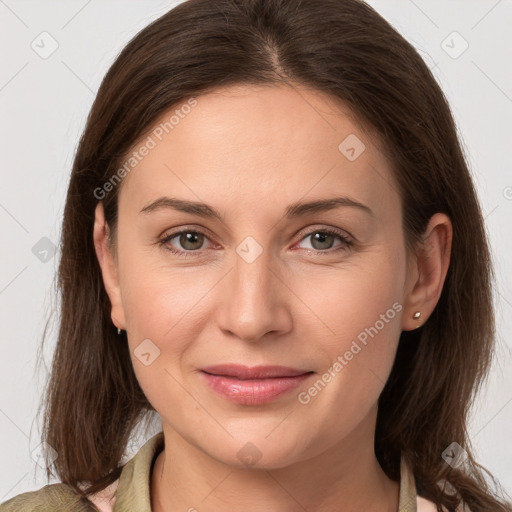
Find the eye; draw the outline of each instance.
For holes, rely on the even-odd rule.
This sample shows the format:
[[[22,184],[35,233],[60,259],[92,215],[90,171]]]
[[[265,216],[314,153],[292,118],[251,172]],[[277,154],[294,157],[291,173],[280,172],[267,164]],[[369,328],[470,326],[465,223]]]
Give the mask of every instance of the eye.
[[[159,241],[159,244],[172,253],[187,257],[190,256],[196,256],[195,252],[202,252],[204,241],[209,239],[203,232],[195,230],[183,230],[169,234]],[[177,244],[179,247],[175,248]]]
[[[210,239],[203,231],[189,229],[175,232],[166,235],[163,239],[159,240],[159,244],[172,253],[184,257],[198,257],[203,253],[205,241]],[[346,251],[354,244],[343,232],[332,229],[316,229],[306,234],[301,240],[301,242],[311,237],[310,247],[303,248],[309,251],[313,251],[318,254],[325,253],[333,253],[339,251]],[[333,248],[336,238],[341,242]]]
[[[311,237],[310,247],[306,249],[322,253],[327,252],[336,252],[340,250],[347,250],[354,244],[345,234],[340,231],[329,229],[317,229],[310,232],[300,240],[303,241]],[[336,238],[342,242],[331,251],[327,251],[331,249]]]

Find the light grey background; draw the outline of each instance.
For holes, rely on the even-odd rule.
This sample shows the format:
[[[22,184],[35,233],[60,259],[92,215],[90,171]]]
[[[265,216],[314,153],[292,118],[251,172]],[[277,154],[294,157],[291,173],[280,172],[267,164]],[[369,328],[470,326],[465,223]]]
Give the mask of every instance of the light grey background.
[[[37,461],[40,427],[34,420],[55,341],[55,317],[40,373],[36,372],[37,352],[44,326],[54,306],[52,282],[60,253],[51,253],[58,242],[66,189],[75,148],[100,81],[119,51],[134,34],[177,2],[159,0],[116,1],[96,0],[28,1],[0,0],[0,157],[1,161],[0,212],[1,241],[0,294],[1,367],[0,377],[0,502],[20,493],[40,488],[47,483]],[[488,385],[475,405],[470,433],[479,461],[495,474],[507,491],[512,494],[512,341],[512,269],[511,250],[512,177],[510,152],[512,119],[512,70],[510,66],[512,13],[511,0],[400,0],[394,1],[372,0],[371,4],[418,49],[439,80],[451,104],[479,192],[494,254],[498,287],[496,291],[498,346],[495,363]],[[145,439],[134,440],[132,454]],[[52,46],[59,45],[51,55]]]

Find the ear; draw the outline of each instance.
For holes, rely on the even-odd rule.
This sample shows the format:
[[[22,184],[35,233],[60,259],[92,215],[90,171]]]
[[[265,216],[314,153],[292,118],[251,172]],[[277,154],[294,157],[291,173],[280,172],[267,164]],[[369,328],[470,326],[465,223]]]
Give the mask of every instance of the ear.
[[[117,328],[125,329],[125,317],[121,297],[120,287],[118,279],[117,264],[113,251],[108,242],[109,228],[104,217],[103,203],[99,202],[96,207],[93,233],[93,237],[96,254],[101,268],[104,285],[112,306],[111,313],[111,317],[114,324]]]
[[[412,330],[424,324],[436,306],[442,291],[450,261],[452,238],[452,225],[448,215],[437,213],[431,217],[423,237],[423,241],[419,245],[410,265],[407,286],[408,291],[404,301],[404,314],[402,318],[402,330]],[[417,312],[421,313],[418,319],[412,316]]]

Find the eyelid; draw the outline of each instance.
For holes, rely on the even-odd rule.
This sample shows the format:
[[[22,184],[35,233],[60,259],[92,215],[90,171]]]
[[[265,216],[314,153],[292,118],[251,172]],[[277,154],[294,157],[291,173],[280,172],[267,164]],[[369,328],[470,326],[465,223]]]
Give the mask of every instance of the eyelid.
[[[208,229],[201,226],[187,225],[183,225],[175,228],[170,228],[163,231],[161,235],[157,236],[159,240],[172,238],[180,234],[187,233],[197,233],[203,235],[211,241],[218,244],[214,237]]]
[[[298,232],[295,236],[300,236],[300,242],[307,236],[317,232],[329,232],[347,240],[355,244],[355,239],[350,233],[345,230],[331,226],[322,225],[321,223],[316,225],[311,225]]]

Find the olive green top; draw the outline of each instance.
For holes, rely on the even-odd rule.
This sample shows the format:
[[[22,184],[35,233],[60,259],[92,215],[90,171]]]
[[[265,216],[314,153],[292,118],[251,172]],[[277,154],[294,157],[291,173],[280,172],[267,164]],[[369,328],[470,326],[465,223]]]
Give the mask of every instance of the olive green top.
[[[109,502],[97,496],[94,500],[98,505],[98,509],[89,501],[80,499],[76,493],[68,486],[62,483],[49,484],[39,490],[20,494],[0,505],[0,512],[96,512],[100,510],[112,510],[112,512],[151,512],[150,489],[151,473],[153,464],[157,455],[164,449],[164,439],[163,432],[159,432],[147,441],[133,458],[128,461],[123,468],[118,482],[114,500]],[[417,512],[417,498],[414,478],[403,458],[401,464],[399,507],[399,512]]]

